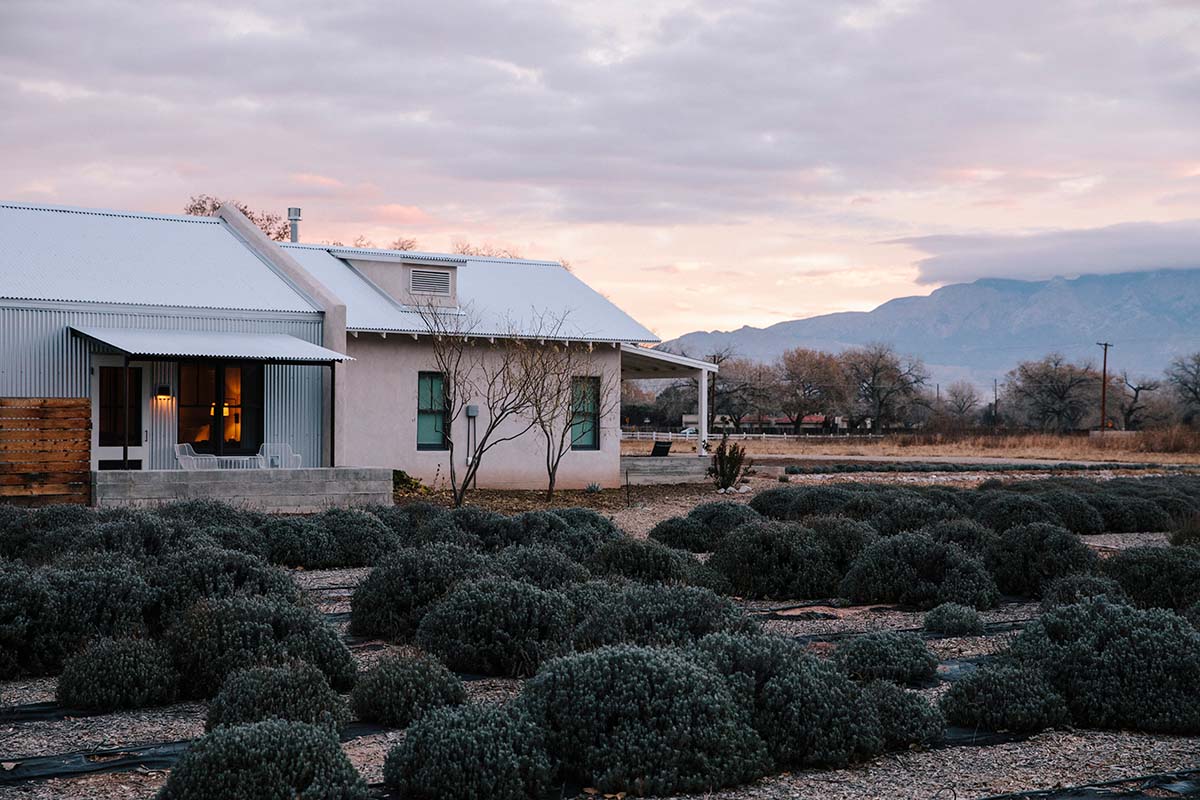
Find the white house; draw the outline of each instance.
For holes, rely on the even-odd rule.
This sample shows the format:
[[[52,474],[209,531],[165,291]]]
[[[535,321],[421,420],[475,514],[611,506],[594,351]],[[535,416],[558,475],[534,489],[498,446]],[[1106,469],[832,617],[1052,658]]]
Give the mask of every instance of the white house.
[[[487,422],[483,403],[477,416],[461,415],[447,428],[439,415],[439,384],[428,321],[431,307],[482,343],[510,337],[546,345],[545,319],[559,320],[552,340],[589,348],[594,374],[578,375],[581,397],[594,385],[618,393],[620,378],[698,376],[703,384],[716,366],[646,348],[658,340],[651,332],[556,262],[274,243],[232,206],[206,218],[6,203],[0,205],[0,398],[88,398],[91,410],[91,470],[177,470],[177,444],[236,466],[266,443],[287,444],[308,467],[353,466],[399,468],[429,483],[447,476],[446,436],[456,441],[456,459],[465,457],[471,429]],[[571,449],[561,463],[558,486],[618,485],[620,442],[618,402],[591,404],[608,411],[591,421],[582,403]],[[545,485],[544,446],[535,436],[525,434],[490,451],[476,479],[479,487],[539,488]]]

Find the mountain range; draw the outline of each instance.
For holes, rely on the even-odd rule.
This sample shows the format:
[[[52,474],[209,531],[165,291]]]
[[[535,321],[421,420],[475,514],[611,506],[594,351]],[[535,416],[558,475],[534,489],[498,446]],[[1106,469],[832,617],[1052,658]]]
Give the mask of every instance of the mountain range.
[[[966,380],[983,387],[1018,364],[1056,350],[1072,360],[1090,359],[1099,367],[1101,351],[1096,342],[1110,341],[1109,368],[1115,374],[1127,369],[1131,376],[1159,376],[1173,357],[1200,350],[1200,270],[1159,270],[1034,281],[986,278],[970,283],[945,285],[928,295],[896,298],[868,312],[842,312],[778,323],[764,328],[747,326],[731,331],[695,331],[664,343],[659,347],[696,357],[727,350],[739,356],[771,362],[787,349],[801,347],[835,352],[873,342],[888,342],[899,352],[923,359],[934,382]]]

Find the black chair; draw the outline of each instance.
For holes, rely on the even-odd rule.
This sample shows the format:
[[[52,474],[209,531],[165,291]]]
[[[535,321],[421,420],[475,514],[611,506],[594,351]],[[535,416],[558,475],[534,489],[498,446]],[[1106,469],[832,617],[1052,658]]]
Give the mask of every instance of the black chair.
[[[650,456],[653,457],[664,457],[668,455],[672,445],[672,441],[655,441]]]

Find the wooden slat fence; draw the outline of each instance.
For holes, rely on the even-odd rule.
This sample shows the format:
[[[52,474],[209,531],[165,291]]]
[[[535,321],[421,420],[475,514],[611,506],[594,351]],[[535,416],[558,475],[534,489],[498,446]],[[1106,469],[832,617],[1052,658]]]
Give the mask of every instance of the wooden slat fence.
[[[91,411],[89,398],[0,398],[0,502],[31,506],[58,503],[88,504],[90,500],[90,467]]]

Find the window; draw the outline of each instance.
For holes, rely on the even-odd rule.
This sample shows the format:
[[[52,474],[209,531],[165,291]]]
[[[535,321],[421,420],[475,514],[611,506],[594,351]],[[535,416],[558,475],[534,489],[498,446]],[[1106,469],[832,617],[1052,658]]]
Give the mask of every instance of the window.
[[[253,455],[263,442],[263,368],[261,364],[217,364],[181,363],[179,369],[178,442],[192,444],[196,452],[217,455]]]
[[[572,418],[571,445],[573,450],[600,450],[599,377],[575,377],[572,383]]]
[[[417,445],[418,450],[447,450],[448,405],[444,387],[444,377],[442,373],[434,372],[420,372],[418,376]]]
[[[125,436],[126,411],[125,406],[125,367],[100,366],[99,383],[98,445],[103,446],[140,446],[142,426],[142,368],[132,367],[128,369],[129,396],[128,414],[129,430]]]
[[[449,296],[451,292],[451,274],[447,271],[412,269],[410,275],[410,291],[415,294],[427,294]]]

